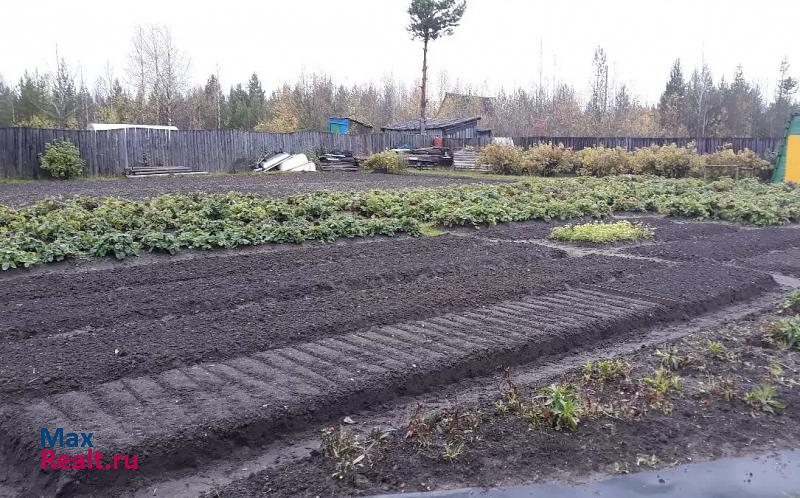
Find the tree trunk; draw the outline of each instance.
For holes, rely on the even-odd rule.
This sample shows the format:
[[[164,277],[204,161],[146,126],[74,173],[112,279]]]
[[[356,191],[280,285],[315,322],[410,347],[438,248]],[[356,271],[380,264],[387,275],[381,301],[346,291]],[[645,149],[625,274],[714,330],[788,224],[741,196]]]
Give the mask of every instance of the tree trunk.
[[[424,135],[426,131],[425,123],[426,119],[426,94],[427,72],[427,50],[428,40],[426,37],[423,41],[423,56],[422,77],[421,90],[420,113],[420,133]]]

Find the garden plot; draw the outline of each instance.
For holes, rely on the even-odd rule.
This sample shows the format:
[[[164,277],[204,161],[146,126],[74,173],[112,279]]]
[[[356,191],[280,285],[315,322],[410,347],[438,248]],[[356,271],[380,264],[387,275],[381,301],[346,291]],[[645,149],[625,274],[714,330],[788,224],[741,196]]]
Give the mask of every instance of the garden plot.
[[[172,234],[165,221],[177,209],[187,234],[199,227],[205,230],[191,241],[253,228],[253,216],[270,222],[250,235],[295,234],[280,241],[301,241],[308,234],[334,243],[270,244],[264,238],[239,249],[144,255],[121,262],[93,259],[38,267],[0,273],[0,451],[0,482],[29,494],[100,495],[139,492],[152,496],[157,484],[262,453],[264,446],[303,430],[320,429],[339,417],[512,366],[534,369],[569,354],[581,354],[601,343],[630,340],[658,328],[762,298],[787,282],[769,273],[793,264],[776,256],[775,248],[795,247],[795,226],[760,228],[624,214],[633,208],[660,210],[683,211],[686,199],[663,193],[687,188],[699,196],[742,199],[764,191],[760,202],[782,206],[759,220],[777,222],[795,219],[795,192],[753,184],[710,187],[700,183],[626,179],[568,181],[361,194],[322,194],[277,201],[235,196],[187,196],[137,203],[83,201],[69,204],[70,214],[82,222],[61,231],[58,210],[50,202],[22,213],[5,210],[7,228],[19,231],[20,247],[44,235],[86,247],[122,234],[131,242],[143,232]],[[138,472],[36,471],[40,428],[44,426],[94,432],[96,446],[109,453],[136,453],[140,456]],[[569,221],[506,223],[487,228],[483,223],[561,217],[580,222],[614,214],[653,227],[652,239],[606,245],[550,241],[549,232]],[[390,220],[398,237],[342,239],[379,220]],[[680,249],[687,244],[710,245],[712,241],[724,241],[731,256],[711,258]],[[713,215],[741,221],[752,215],[740,202],[721,203],[716,199]],[[769,268],[739,264],[763,255]],[[45,255],[47,247],[38,244],[31,249]],[[483,227],[450,229],[447,224]],[[753,246],[737,249],[737,239]]]
[[[748,489],[727,496],[738,496],[755,491],[766,477],[749,464],[728,475],[707,470],[691,474],[693,463],[745,454],[768,464],[782,475],[797,467],[772,458],[782,450],[795,448],[800,434],[800,351],[775,343],[769,328],[787,314],[776,315],[773,298],[766,314],[722,324],[667,328],[660,339],[651,340],[649,334],[634,342],[617,344],[578,355],[564,356],[546,367],[527,366],[499,372],[492,376],[463,382],[460,386],[402,400],[398,405],[353,413],[354,424],[332,424],[324,433],[305,436],[321,442],[319,451],[272,465],[257,473],[244,474],[229,484],[214,485],[205,496],[236,497],[333,496],[408,493],[471,487],[480,488],[558,482],[564,491],[558,496],[587,495],[568,485],[607,479],[611,476],[660,469],[654,477],[621,481],[617,493],[633,489],[656,494],[674,492],[677,482],[669,468],[687,469],[695,481],[681,482],[683,491],[698,489],[697,479],[719,480],[716,490],[741,483]],[[553,416],[541,408],[545,402],[557,403],[557,392],[579,402],[574,427],[553,428]],[[359,455],[366,455],[363,465],[346,465]],[[476,488],[466,492],[452,491],[460,497],[480,493]],[[549,489],[532,488],[546,497]],[[332,456],[332,448],[338,449],[340,457]]]
[[[19,207],[47,198],[66,199],[81,196],[103,197],[110,196],[132,199],[141,199],[158,195],[193,192],[224,193],[231,191],[277,197],[311,192],[322,189],[336,191],[430,187],[484,182],[489,183],[498,183],[502,180],[449,177],[433,177],[427,176],[375,174],[359,172],[328,172],[320,173],[258,175],[254,174],[163,177],[134,180],[118,179],[82,179],[67,181],[37,181],[13,183],[0,183],[0,205]]]
[[[172,472],[190,472],[192,467],[228,457],[243,447],[255,449],[286,432],[326,421],[338,414],[470,376],[490,373],[499,367],[542,360],[567,351],[579,351],[596,342],[746,300],[776,287],[770,275],[716,264],[666,263],[604,255],[569,257],[563,251],[542,246],[444,234],[437,237],[389,239],[284,248],[276,247],[179,259],[145,258],[126,266],[65,266],[29,273],[3,274],[2,379],[3,416],[0,423],[8,466],[22,469],[36,451],[38,426],[54,424],[94,429],[96,442],[108,451],[139,452],[141,460],[137,474],[103,474],[78,471],[24,474],[21,480],[40,492],[89,493],[109,487],[125,489]]]

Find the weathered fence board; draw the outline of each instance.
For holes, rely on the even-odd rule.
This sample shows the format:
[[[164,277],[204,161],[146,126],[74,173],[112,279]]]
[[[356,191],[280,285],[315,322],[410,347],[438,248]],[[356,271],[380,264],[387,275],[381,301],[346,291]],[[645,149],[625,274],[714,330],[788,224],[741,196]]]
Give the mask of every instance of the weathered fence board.
[[[395,133],[379,133],[360,135],[342,135],[319,132],[301,132],[285,134],[250,132],[235,130],[185,130],[175,131],[140,129],[93,131],[83,130],[59,130],[32,128],[0,128],[0,178],[39,178],[42,174],[39,165],[39,156],[44,150],[45,144],[56,139],[69,140],[80,148],[81,154],[86,161],[85,176],[120,176],[126,168],[143,164],[188,167],[195,171],[221,172],[246,170],[251,162],[264,151],[282,151],[294,153],[346,150],[360,156],[403,145],[414,147],[430,146],[434,137]],[[528,146],[542,142],[562,143],[577,150],[597,145],[620,146],[632,150],[654,144],[676,143],[685,146],[691,139],[677,138],[516,137],[514,141],[516,145]],[[725,143],[731,143],[736,151],[746,147],[764,156],[773,151],[781,141],[776,138],[705,138],[696,142],[699,152],[711,152]],[[489,139],[483,137],[468,139],[444,139],[445,145],[457,150],[468,145],[478,146],[487,144]]]

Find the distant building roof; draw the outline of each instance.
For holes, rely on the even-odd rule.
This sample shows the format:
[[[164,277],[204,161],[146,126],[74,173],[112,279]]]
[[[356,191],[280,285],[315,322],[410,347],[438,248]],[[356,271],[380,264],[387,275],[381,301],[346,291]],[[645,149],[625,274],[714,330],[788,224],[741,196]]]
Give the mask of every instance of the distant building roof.
[[[437,117],[447,117],[455,115],[462,115],[466,114],[479,115],[485,118],[494,114],[494,98],[475,95],[460,94],[448,92],[442,100],[437,113]]]
[[[466,118],[426,118],[425,123],[426,129],[445,129],[455,127],[473,122],[477,123],[482,118],[478,117],[470,117]],[[420,130],[420,118],[416,118],[410,120],[385,126],[381,130],[400,131],[415,131]]]

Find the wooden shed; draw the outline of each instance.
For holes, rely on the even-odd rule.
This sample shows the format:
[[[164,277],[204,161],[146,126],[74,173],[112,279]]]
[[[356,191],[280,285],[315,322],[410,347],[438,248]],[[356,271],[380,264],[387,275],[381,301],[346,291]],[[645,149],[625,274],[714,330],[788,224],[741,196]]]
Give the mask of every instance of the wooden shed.
[[[459,138],[463,139],[474,138],[481,136],[491,136],[491,130],[477,127],[481,117],[470,117],[466,118],[426,118],[425,123],[425,130],[426,135],[437,136],[441,136],[445,138]],[[382,128],[382,131],[393,131],[406,133],[419,134],[421,129],[421,118],[416,118],[407,121],[388,125]]]
[[[336,134],[347,134],[356,135],[372,133],[373,127],[368,124],[350,117],[330,117],[328,121],[328,132]]]

